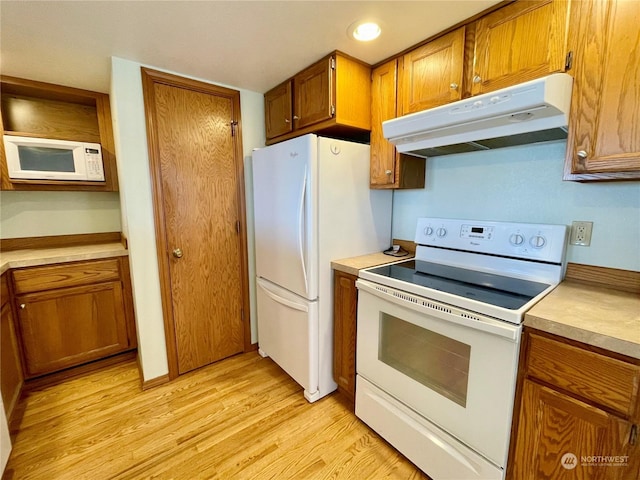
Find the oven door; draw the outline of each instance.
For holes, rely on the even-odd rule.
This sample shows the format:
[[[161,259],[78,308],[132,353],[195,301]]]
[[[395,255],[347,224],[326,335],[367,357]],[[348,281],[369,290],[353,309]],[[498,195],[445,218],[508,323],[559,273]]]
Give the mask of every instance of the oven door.
[[[505,468],[512,417],[521,327],[360,279],[356,282],[359,290],[357,325],[357,374],[436,426],[435,430],[447,432],[452,445],[463,444],[477,452],[501,469]]]

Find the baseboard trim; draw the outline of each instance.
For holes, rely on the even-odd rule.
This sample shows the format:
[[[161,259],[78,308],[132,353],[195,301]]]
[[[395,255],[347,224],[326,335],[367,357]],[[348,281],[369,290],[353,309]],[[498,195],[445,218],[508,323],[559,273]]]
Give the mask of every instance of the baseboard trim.
[[[169,382],[170,380],[169,374],[166,374],[159,377],[158,377],[145,381],[142,382],[142,391],[154,388]]]

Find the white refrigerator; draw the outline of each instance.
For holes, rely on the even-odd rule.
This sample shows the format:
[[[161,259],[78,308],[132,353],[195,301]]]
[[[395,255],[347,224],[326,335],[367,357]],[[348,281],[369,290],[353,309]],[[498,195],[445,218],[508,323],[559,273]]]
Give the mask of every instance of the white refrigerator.
[[[253,151],[253,171],[258,343],[260,355],[271,358],[304,388],[304,397],[312,403],[338,388],[332,376],[333,342],[333,283],[330,261],[380,251],[389,248],[391,237],[392,192],[387,190],[369,190],[369,145],[320,137],[310,134]]]

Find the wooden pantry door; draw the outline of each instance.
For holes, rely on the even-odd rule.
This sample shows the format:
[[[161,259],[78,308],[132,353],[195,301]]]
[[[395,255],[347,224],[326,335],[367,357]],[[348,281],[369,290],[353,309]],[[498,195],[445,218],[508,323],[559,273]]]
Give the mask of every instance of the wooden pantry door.
[[[153,193],[156,234],[170,378],[244,351],[250,348],[250,330],[248,316],[248,289],[242,144],[240,126],[240,97],[237,91],[142,68],[142,75]]]

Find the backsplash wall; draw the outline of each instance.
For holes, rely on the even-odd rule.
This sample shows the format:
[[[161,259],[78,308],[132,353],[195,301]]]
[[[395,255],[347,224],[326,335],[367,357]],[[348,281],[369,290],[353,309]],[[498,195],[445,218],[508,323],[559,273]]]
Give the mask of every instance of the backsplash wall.
[[[425,189],[394,192],[393,226],[393,238],[413,240],[415,235],[416,219],[422,216],[535,223],[564,224],[570,226],[573,220],[594,221],[592,241],[589,247],[568,245],[567,256],[569,262],[640,271],[640,182],[600,182],[582,183],[562,181],[563,166],[566,142],[553,143],[431,158],[427,160]]]
[[[15,238],[41,236],[108,232],[121,231],[121,213],[119,196],[118,192],[44,192],[3,191],[0,196],[0,238]]]

